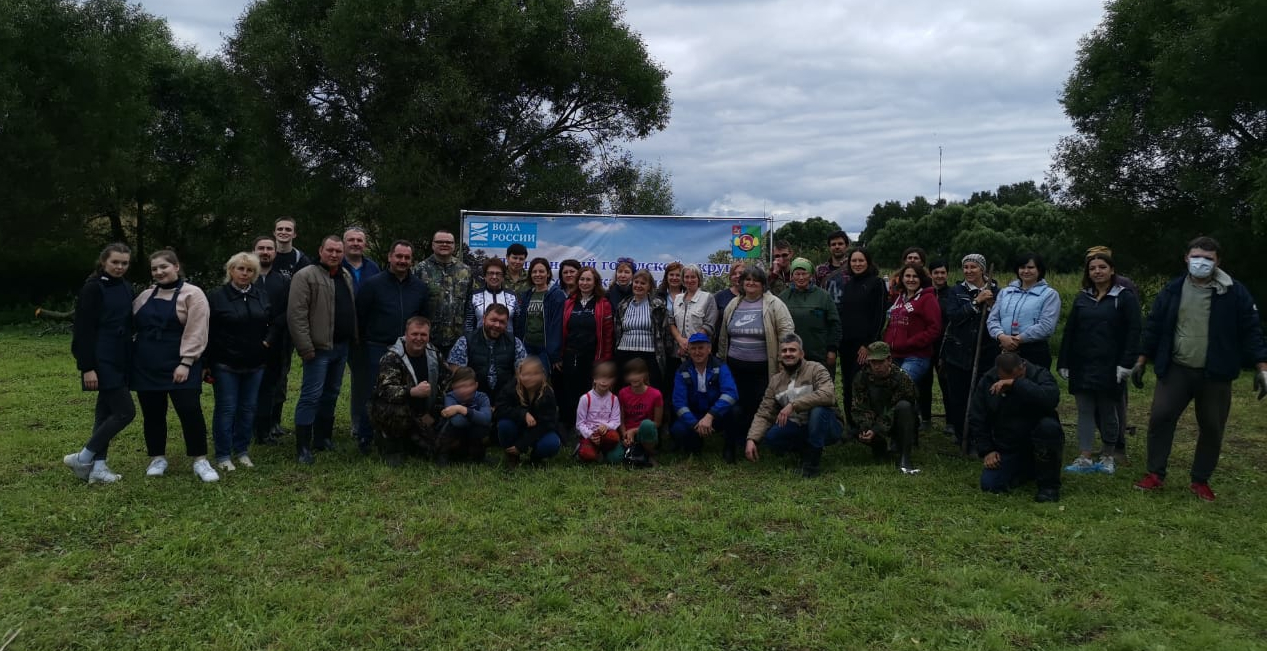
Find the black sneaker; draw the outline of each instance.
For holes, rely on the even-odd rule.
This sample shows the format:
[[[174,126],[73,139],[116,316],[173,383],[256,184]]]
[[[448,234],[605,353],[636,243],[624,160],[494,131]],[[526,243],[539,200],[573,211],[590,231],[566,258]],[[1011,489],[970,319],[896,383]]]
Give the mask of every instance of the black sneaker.
[[[1057,502],[1060,500],[1060,492],[1058,488],[1044,488],[1038,490],[1033,501],[1040,503]]]

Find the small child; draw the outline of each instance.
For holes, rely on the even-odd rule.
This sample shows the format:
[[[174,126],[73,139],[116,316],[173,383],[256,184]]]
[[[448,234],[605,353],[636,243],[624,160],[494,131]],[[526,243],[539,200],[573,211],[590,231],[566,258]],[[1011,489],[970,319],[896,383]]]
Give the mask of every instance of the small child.
[[[516,381],[504,387],[499,395],[494,412],[499,443],[505,453],[505,465],[508,470],[517,467],[523,454],[530,453],[530,461],[539,462],[556,455],[562,446],[558,432],[558,406],[556,397],[547,380],[546,369],[538,356],[529,356],[520,363],[516,372]]]
[[[654,466],[654,447],[658,440],[658,430],[663,418],[664,405],[663,396],[659,390],[649,385],[650,373],[646,361],[640,358],[633,358],[625,364],[625,378],[627,385],[618,394],[621,412],[623,416],[621,436],[622,446],[627,450],[626,459],[635,465]]]
[[[493,412],[489,397],[478,389],[478,381],[475,371],[469,367],[460,367],[454,371],[444,403],[444,407],[440,414],[444,420],[441,426],[436,462],[439,466],[447,465],[448,457],[451,452],[474,462],[481,462],[485,459],[486,442],[491,430]]]
[[[614,363],[607,361],[596,366],[593,372],[593,389],[580,398],[577,407],[576,429],[580,438],[575,452],[581,462],[592,462],[604,457],[610,462],[619,462],[623,457],[623,451],[620,447],[621,412],[618,398],[611,390],[615,382],[616,368]]]

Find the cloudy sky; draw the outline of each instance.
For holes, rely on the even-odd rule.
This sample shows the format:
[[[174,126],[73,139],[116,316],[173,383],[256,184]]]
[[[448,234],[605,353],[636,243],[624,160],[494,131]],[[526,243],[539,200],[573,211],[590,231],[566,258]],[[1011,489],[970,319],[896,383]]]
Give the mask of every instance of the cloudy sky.
[[[1006,183],[1042,178],[1057,140],[1072,129],[1055,101],[1073,63],[1079,38],[1100,23],[1103,0],[977,0],[959,3],[926,0],[887,2],[851,0],[626,0],[627,23],[642,35],[653,58],[667,68],[674,107],[668,129],[630,147],[637,157],[662,166],[673,175],[678,204],[688,214],[774,215],[779,220],[822,215],[853,231],[861,230],[871,206],[885,200],[938,195],[938,146],[944,148],[943,197],[953,200]],[[146,10],[167,18],[177,38],[208,53],[216,52],[248,2],[241,0],[144,0]]]

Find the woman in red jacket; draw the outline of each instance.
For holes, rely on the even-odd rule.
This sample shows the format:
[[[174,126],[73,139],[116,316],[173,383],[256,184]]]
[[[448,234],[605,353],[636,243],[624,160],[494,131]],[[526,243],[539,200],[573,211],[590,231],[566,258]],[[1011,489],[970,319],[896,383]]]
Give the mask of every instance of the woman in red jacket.
[[[577,276],[576,287],[565,303],[562,318],[562,346],[561,359],[554,364],[561,380],[558,395],[558,401],[561,423],[565,430],[574,426],[578,400],[592,387],[592,370],[599,363],[612,360],[614,352],[614,322],[611,302],[605,300],[601,277],[596,269],[586,266]]]
[[[930,371],[934,345],[941,331],[942,320],[940,306],[929,275],[921,263],[907,262],[899,273],[901,289],[888,313],[889,320],[883,339],[890,347],[893,358],[916,384]]]

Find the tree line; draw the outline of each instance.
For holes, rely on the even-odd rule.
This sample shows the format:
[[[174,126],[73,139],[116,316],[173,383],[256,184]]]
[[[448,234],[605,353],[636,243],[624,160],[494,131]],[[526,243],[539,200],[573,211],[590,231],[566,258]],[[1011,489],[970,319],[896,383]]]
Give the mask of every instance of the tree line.
[[[123,0],[9,0],[0,4],[0,225],[27,276],[0,291],[0,304],[36,302],[71,291],[105,241],[126,241],[140,256],[162,247],[176,247],[188,269],[217,269],[225,258],[283,214],[298,217],[302,243],[350,224],[361,225],[373,239],[410,238],[423,241],[440,225],[453,225],[461,208],[667,214],[675,211],[668,172],[635,160],[621,145],[666,128],[671,108],[664,68],[651,59],[640,36],[625,23],[621,5],[610,0],[519,2],[504,0],[425,0],[386,4],[369,0],[263,0],[248,6],[221,51],[209,57],[176,43],[166,22]]]

